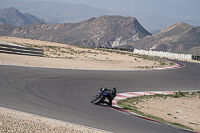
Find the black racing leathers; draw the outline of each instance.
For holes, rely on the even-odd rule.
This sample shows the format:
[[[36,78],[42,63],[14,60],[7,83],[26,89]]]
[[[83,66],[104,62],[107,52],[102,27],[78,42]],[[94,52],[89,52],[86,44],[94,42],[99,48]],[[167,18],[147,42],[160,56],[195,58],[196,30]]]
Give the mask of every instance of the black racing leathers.
[[[109,105],[110,106],[112,106],[112,101],[116,96],[116,88],[110,89],[104,88],[102,92],[101,91],[101,95],[104,91],[108,91],[109,93],[109,95],[107,97],[109,101],[110,102],[104,101],[102,102],[105,103]]]

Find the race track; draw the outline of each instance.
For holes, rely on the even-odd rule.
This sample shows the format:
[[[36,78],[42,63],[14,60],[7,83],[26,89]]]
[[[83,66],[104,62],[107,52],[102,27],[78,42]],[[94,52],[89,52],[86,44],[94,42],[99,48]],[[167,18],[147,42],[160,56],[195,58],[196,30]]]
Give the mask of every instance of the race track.
[[[98,91],[100,87],[117,87],[118,92],[143,91],[167,91],[190,90],[199,90],[200,81],[199,83],[200,75],[200,64],[194,63],[180,62],[187,65],[185,68],[169,70],[155,71],[99,71],[59,69],[45,68],[12,66],[0,65],[0,106],[26,112],[43,116],[57,119],[82,125],[118,133],[162,133],[180,133],[185,132],[166,125],[151,122],[131,116],[112,110],[110,107],[93,105],[90,101],[93,95]]]

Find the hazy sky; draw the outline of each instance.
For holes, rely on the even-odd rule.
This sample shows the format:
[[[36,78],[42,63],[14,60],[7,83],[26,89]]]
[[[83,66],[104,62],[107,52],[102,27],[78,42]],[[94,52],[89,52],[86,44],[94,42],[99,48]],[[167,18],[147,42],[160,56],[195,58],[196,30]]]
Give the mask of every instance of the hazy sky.
[[[118,12],[137,13],[152,13],[160,15],[174,18],[189,19],[195,19],[198,17],[200,20],[199,10],[200,12],[200,0],[122,0],[124,1],[120,0],[50,0],[53,1],[60,1],[70,3],[78,3],[87,5],[95,7],[103,8]],[[45,0],[43,1],[47,1],[49,0]],[[33,1],[38,1],[36,0],[35,0]]]

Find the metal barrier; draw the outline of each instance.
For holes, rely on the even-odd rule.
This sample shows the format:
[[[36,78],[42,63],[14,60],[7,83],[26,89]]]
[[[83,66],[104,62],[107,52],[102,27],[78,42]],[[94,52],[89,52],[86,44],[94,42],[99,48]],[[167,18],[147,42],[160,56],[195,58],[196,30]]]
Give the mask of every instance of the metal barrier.
[[[182,54],[174,53],[159,51],[150,51],[142,50],[134,49],[134,53],[142,54],[156,56],[168,57],[180,59],[185,59],[190,60],[194,59],[191,54]]]
[[[19,46],[8,45],[4,44],[0,44],[0,53],[5,53],[14,54],[27,55],[34,56],[38,56],[42,57],[44,53],[44,50],[42,49],[31,48]]]

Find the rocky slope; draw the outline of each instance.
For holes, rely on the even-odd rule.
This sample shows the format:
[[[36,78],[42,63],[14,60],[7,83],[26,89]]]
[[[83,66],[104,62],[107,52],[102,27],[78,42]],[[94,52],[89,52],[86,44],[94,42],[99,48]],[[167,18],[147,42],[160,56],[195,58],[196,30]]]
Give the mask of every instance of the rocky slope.
[[[5,25],[0,25],[0,36],[8,36],[11,32],[12,34],[12,32],[14,28],[14,26],[7,24],[3,24]]]
[[[23,27],[18,27],[13,29],[12,33],[7,33],[7,35],[15,37],[27,38],[31,38],[56,42],[67,43],[75,45],[90,46],[94,46],[113,47],[128,43],[129,42],[141,39],[142,38],[151,34],[141,26],[137,19],[133,17],[113,16],[101,16],[103,17],[96,18],[92,18],[88,20],[79,23],[75,23],[53,24],[41,24]]]
[[[136,0],[120,1],[118,2],[110,0],[105,1],[99,0],[68,0],[36,0],[0,0],[0,9],[3,8],[14,7],[20,10],[20,11],[30,13],[40,18],[43,18],[46,22],[51,23],[75,23],[83,21],[88,19],[92,17],[99,17],[103,15],[113,15],[132,16],[136,17],[145,28],[149,31],[158,30],[166,28],[175,23],[184,22],[188,23],[192,25],[199,25],[200,23],[199,6],[200,2],[197,0],[187,1],[189,0],[163,1],[159,1],[159,6],[155,6],[158,4],[158,1],[140,0]]]
[[[171,52],[184,53],[188,53],[196,55],[200,55],[200,26],[192,26],[188,24],[182,22],[182,23],[175,24],[167,28],[162,30],[161,32],[151,36],[148,36],[144,38],[134,42],[130,42],[128,45],[120,46],[123,47],[133,47],[139,49],[149,50],[164,51]]]
[[[181,23],[175,24],[169,27],[154,35],[152,35],[145,29],[141,26],[137,19],[133,17],[113,16],[104,16],[97,18],[92,18],[82,22],[76,23],[51,24],[37,23],[32,25],[16,27],[12,27],[7,25],[0,26],[0,36],[9,36],[34,39],[65,43],[76,45],[87,46],[95,47],[93,46],[113,47],[132,48],[148,50],[152,50],[169,52],[182,53],[187,54],[200,55],[200,26],[192,26],[186,23]]]
[[[0,12],[0,25],[3,24],[10,24],[16,26],[27,25],[32,24],[38,22],[44,22],[44,21],[35,17],[35,16],[28,13],[22,13],[18,10],[13,7],[9,8],[1,9]]]

